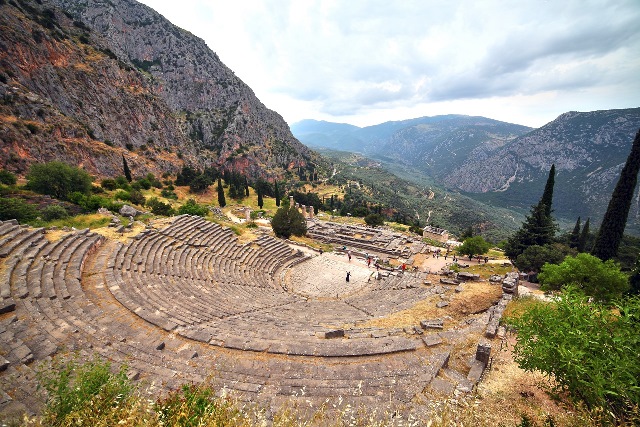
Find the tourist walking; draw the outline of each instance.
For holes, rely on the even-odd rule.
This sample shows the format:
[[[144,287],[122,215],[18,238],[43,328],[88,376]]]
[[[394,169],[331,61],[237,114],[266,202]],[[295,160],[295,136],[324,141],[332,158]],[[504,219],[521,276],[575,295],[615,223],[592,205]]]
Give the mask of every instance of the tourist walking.
[[[350,281],[350,277],[351,273],[348,271],[347,270],[346,277],[346,282],[349,282]]]

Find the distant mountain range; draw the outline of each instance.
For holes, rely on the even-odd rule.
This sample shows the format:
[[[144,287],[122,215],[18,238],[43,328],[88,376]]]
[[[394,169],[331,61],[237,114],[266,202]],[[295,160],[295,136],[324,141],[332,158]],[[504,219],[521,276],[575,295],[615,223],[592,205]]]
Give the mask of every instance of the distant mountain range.
[[[491,205],[525,212],[539,199],[551,164],[555,163],[557,171],[554,201],[555,216],[569,223],[579,216],[592,218],[592,222],[597,226],[605,210],[621,169],[629,153],[633,139],[640,126],[640,108],[586,112],[567,112],[541,128],[535,129],[480,117],[452,115],[429,117],[380,124],[363,128],[343,124],[305,120],[291,126],[293,134],[301,141],[311,147],[337,148],[360,153],[379,161],[393,172],[411,180],[412,174],[402,173],[404,167],[424,176],[412,175],[416,182],[431,180],[437,185],[462,193]],[[640,196],[637,190],[626,231],[640,235]]]

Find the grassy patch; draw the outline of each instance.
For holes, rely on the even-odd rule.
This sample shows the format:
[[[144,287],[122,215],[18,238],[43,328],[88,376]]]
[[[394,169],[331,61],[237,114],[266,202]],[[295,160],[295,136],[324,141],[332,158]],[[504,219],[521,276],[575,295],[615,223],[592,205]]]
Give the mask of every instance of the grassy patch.
[[[85,228],[93,229],[106,226],[110,221],[110,217],[99,214],[87,214],[56,220],[46,223],[41,224],[46,226],[67,227],[73,227],[77,229],[87,229]]]

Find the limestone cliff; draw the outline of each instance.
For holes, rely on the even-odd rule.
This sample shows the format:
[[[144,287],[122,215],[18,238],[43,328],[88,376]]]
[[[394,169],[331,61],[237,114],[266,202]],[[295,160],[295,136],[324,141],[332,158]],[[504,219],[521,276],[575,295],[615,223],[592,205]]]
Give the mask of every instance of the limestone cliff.
[[[86,1],[53,0],[36,2],[24,0],[0,2],[0,45],[2,49],[0,56],[0,153],[2,166],[21,172],[32,162],[56,159],[83,166],[97,175],[121,174],[123,152],[136,173],[175,171],[185,162],[197,167],[214,166],[235,169],[253,176],[282,176],[288,169],[320,162],[317,155],[295,140],[281,116],[262,105],[250,88],[236,77],[201,40],[173,25],[151,9],[132,0]]]

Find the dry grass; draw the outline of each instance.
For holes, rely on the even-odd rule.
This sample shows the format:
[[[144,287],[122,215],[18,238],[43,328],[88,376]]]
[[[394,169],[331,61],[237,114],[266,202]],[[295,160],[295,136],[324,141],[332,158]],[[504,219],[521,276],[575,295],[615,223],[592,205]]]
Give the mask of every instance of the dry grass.
[[[467,268],[461,268],[460,271],[464,271],[469,272],[475,274],[479,274],[481,278],[487,279],[492,275],[500,275],[504,276],[508,272],[514,271],[514,267],[510,265],[504,266],[501,264],[488,263],[484,264],[471,265]],[[460,261],[464,263],[464,260]]]
[[[444,308],[447,315],[459,320],[469,315],[483,312],[487,310],[499,300],[502,296],[502,289],[500,285],[489,284],[488,282],[468,282],[462,285],[464,289],[461,293],[454,294],[450,302],[449,306]]]

